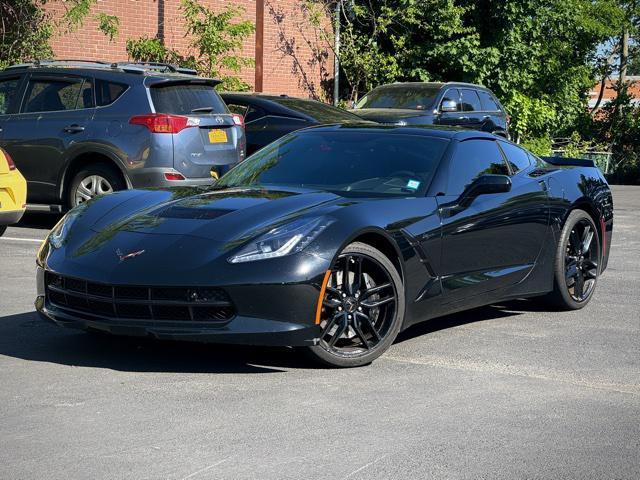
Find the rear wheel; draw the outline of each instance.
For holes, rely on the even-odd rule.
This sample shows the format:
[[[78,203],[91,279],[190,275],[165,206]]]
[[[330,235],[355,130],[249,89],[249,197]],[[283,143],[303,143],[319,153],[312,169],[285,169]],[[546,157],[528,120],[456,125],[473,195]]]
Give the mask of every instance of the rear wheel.
[[[347,246],[339,256],[332,269],[323,300],[320,324],[322,328],[319,344],[308,348],[311,355],[316,359],[328,365],[336,367],[353,367],[368,364],[385,352],[396,338],[404,318],[405,302],[402,281],[392,262],[378,250],[366,244],[356,242]]]
[[[563,309],[574,310],[583,308],[589,301],[594,293],[599,274],[600,264],[600,244],[598,232],[592,218],[584,210],[574,210],[569,215],[565,223],[556,252],[554,278],[554,290],[549,296],[549,300],[556,306]]]
[[[93,198],[98,195],[110,193],[119,190],[125,189],[126,185],[118,171],[113,167],[102,164],[94,164],[81,169],[73,178],[70,184],[68,195],[68,205],[72,208]]]

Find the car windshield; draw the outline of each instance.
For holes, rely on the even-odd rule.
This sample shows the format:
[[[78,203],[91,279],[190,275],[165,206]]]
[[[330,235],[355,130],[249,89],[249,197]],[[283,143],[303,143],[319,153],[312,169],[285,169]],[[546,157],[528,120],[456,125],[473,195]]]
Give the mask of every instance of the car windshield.
[[[356,122],[362,122],[361,118],[342,109],[316,101],[291,98],[283,98],[274,99],[274,102],[291,109],[300,112],[313,118],[317,121],[323,123],[343,122],[347,121]]]
[[[440,89],[439,87],[420,85],[393,85],[395,86],[380,87],[373,90],[363,97],[356,105],[356,109],[377,108],[409,109],[416,110],[426,110],[432,108]]]
[[[223,176],[216,184],[216,188],[284,186],[332,191],[345,196],[415,196],[424,195],[436,168],[449,142],[447,139],[419,135],[391,134],[370,131],[346,129],[342,130],[320,131],[309,130],[290,134],[269,145],[248,158]]]

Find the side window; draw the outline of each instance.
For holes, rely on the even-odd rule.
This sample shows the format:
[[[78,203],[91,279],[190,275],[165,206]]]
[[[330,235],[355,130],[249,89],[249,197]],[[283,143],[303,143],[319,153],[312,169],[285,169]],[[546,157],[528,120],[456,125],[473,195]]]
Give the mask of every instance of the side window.
[[[247,110],[245,117],[245,123],[255,121],[261,118],[266,115],[262,109],[256,107],[250,106]]]
[[[499,174],[508,175],[508,170],[498,146],[494,140],[467,140],[458,144],[454,155],[450,164],[449,177],[448,195],[460,195],[465,189],[469,185],[478,177],[485,174]]]
[[[527,152],[519,147],[513,144],[504,141],[500,141],[500,146],[504,152],[507,159],[509,163],[511,170],[515,173],[522,170],[526,168],[530,165],[530,158]]]
[[[456,89],[448,89],[445,93],[442,99],[441,104],[446,101],[455,101],[458,106],[458,111],[460,111],[460,100],[459,91]]]
[[[128,85],[97,79],[95,80],[96,102],[96,106],[106,106],[111,104],[117,100],[127,89]]]
[[[0,114],[7,114],[11,106],[16,99],[21,80],[19,77],[17,78],[4,79],[0,80]]]
[[[482,109],[478,95],[475,90],[463,89],[461,91],[461,96],[462,110],[468,112],[477,111],[481,111]]]
[[[227,102],[227,106],[232,114],[233,113],[239,114],[245,116],[247,112],[247,106],[238,104],[228,103]]]
[[[480,98],[483,111],[499,111],[501,110],[494,97],[489,93],[481,90],[477,92]]]
[[[93,81],[86,79],[82,85],[78,102],[77,107],[78,109],[89,108],[94,108]]]
[[[77,108],[78,102],[82,88],[83,80],[74,80],[46,79],[41,78],[30,80],[26,92],[26,102],[22,111],[28,113],[72,110]]]

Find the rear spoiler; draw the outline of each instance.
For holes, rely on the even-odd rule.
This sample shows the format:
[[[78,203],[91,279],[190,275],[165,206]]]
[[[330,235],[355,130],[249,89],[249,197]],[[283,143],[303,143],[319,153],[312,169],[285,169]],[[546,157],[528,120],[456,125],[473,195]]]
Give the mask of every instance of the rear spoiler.
[[[583,159],[573,158],[554,156],[543,156],[539,157],[546,162],[556,166],[568,166],[591,167],[595,167],[594,161],[589,159]]]

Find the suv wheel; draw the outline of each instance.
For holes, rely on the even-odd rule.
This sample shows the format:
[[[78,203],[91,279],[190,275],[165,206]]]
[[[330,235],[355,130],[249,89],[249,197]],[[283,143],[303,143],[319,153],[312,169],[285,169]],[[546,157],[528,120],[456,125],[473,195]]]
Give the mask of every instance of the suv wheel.
[[[68,204],[72,208],[99,195],[121,190],[127,188],[118,172],[114,168],[107,165],[99,164],[86,166],[76,174],[71,182],[68,194]]]

